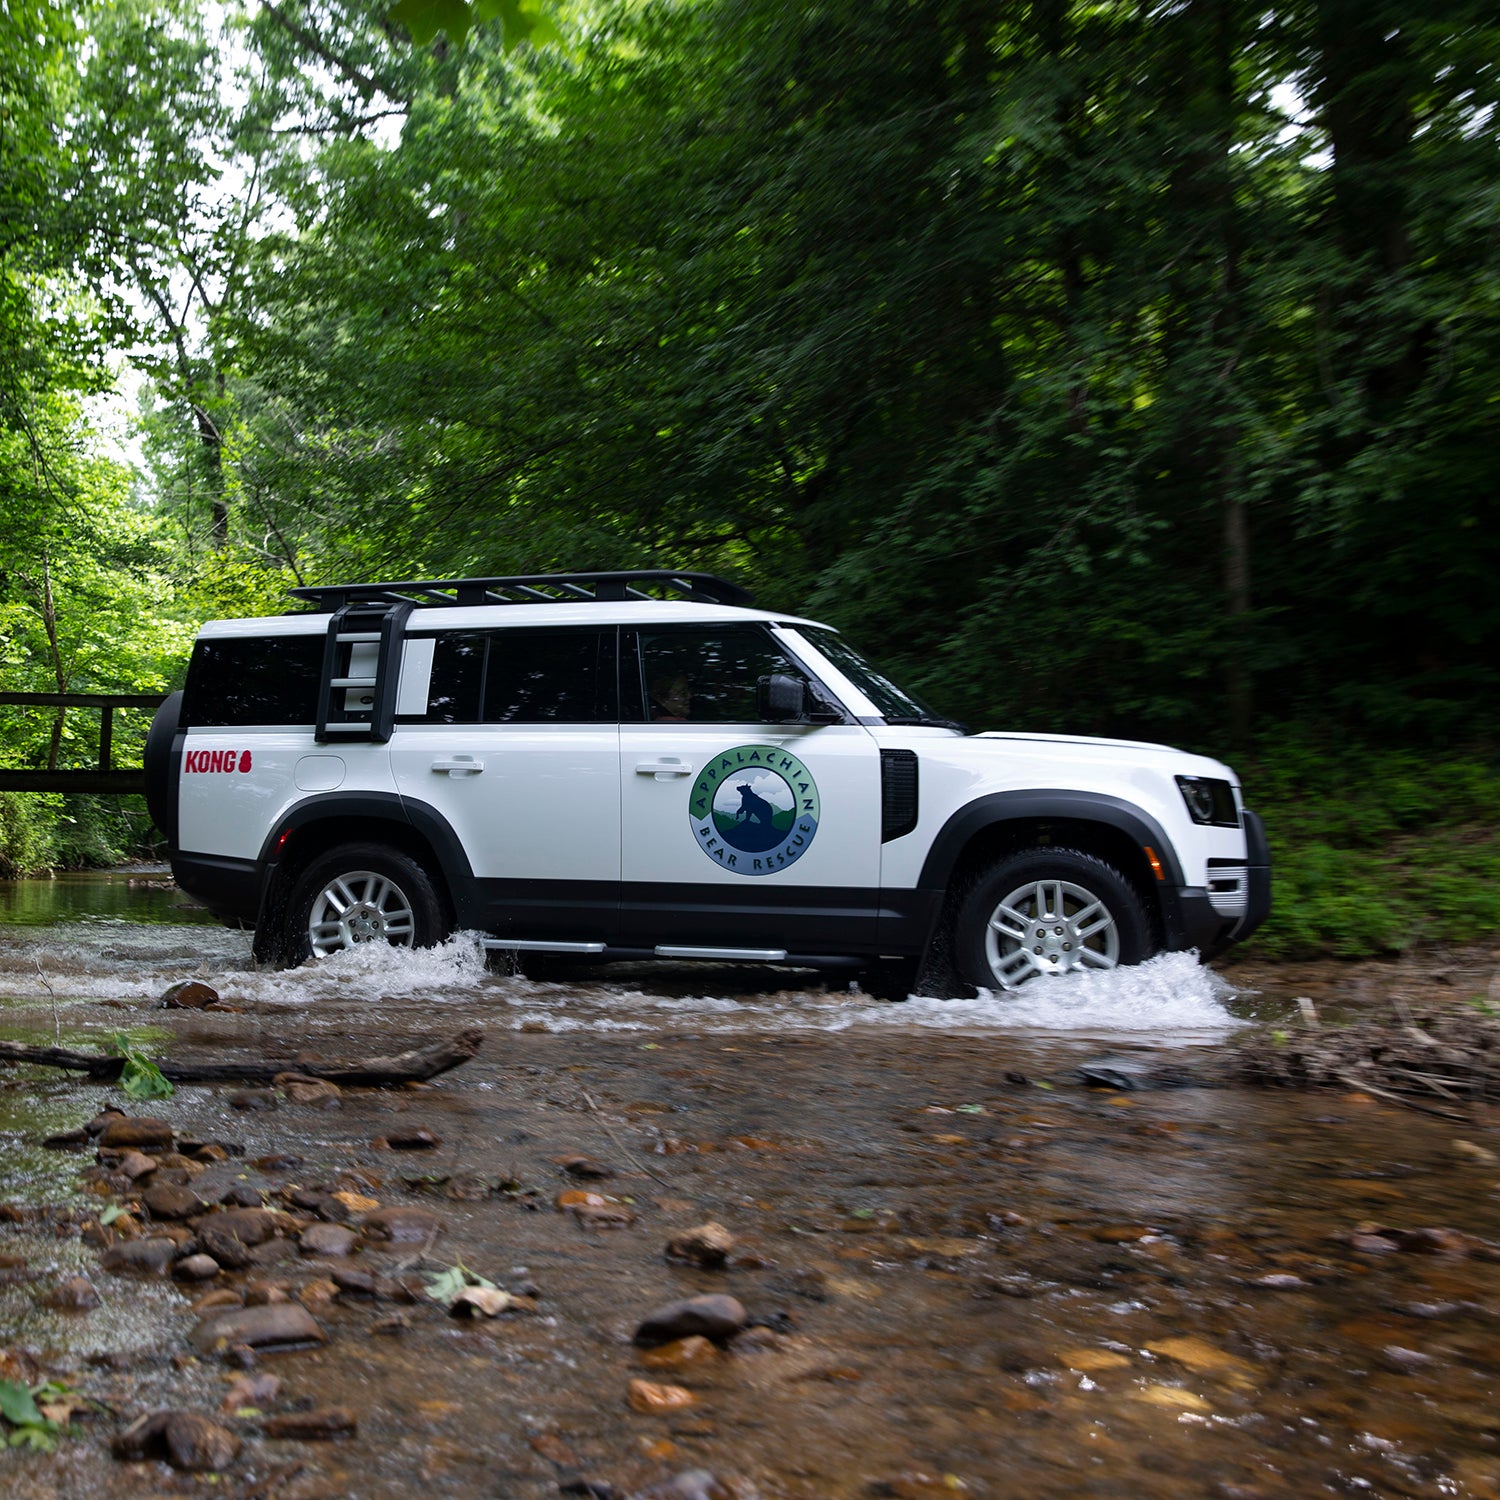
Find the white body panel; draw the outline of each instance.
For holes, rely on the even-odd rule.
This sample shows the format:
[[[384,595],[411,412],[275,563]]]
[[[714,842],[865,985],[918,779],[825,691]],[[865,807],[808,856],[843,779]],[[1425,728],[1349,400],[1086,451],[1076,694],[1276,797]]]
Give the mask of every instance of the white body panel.
[[[621,866],[619,775],[619,729],[612,725],[399,725],[387,749],[400,796],[433,808],[457,831],[477,878],[556,880],[619,881]]]

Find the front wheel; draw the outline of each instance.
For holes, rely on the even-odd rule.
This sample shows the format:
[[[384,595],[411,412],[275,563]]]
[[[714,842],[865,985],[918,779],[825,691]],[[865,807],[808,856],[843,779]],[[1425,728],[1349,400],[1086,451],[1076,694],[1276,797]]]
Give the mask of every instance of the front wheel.
[[[1119,871],[1096,856],[1076,850],[1047,848],[1024,852],[1003,859],[989,869],[963,900],[956,922],[956,954],[963,978],[980,987],[1012,991],[1037,978],[1075,972],[1102,971],[1142,961],[1153,952],[1150,922],[1139,893]]]
[[[310,957],[325,958],[370,941],[406,948],[431,946],[443,940],[448,930],[441,901],[427,871],[408,855],[383,845],[353,844],[336,847],[315,859],[298,878],[285,912],[281,946],[284,963],[296,964]]]

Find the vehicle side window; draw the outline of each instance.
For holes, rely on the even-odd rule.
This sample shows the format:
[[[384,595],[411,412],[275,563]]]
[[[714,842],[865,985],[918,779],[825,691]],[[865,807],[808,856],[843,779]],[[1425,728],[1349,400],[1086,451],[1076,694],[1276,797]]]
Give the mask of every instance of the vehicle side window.
[[[647,719],[652,722],[727,723],[758,723],[757,686],[761,677],[781,672],[805,680],[805,675],[761,628],[729,626],[639,633],[640,663]]]
[[[487,723],[612,723],[617,720],[614,647],[615,629],[560,628],[556,629],[510,629],[490,634],[480,718]]]
[[[206,638],[196,642],[189,667],[180,722],[183,727],[285,726],[315,724],[324,648],[324,636],[306,634],[277,637]]]
[[[453,633],[439,634],[435,640],[425,721],[437,723],[473,723],[478,721],[487,639],[482,633]]]

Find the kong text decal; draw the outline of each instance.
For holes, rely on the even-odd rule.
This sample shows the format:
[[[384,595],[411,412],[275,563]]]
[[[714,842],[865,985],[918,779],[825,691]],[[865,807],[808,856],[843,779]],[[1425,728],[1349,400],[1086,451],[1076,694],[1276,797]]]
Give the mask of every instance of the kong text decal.
[[[247,749],[242,751],[231,750],[191,751],[185,753],[183,767],[184,773],[248,773],[252,768],[252,752]]]
[[[795,755],[777,746],[759,744],[734,747],[716,755],[705,767],[692,786],[689,799],[689,817],[694,836],[706,855],[726,869],[745,876],[768,875],[785,869],[805,854],[815,836],[820,816],[820,798],[812,774]]]

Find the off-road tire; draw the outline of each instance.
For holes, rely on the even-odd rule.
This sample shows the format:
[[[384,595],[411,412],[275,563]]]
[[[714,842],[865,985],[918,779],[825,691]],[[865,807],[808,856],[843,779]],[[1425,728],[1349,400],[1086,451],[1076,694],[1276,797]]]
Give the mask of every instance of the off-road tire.
[[[384,881],[400,900],[385,903],[391,916],[399,916],[385,940],[394,946],[418,948],[429,947],[443,941],[451,929],[440,894],[427,870],[409,855],[383,844],[353,844],[339,845],[316,857],[298,876],[282,909],[276,932],[276,959],[281,966],[295,966],[314,956],[314,944],[310,930],[315,905],[328,912],[326,897],[339,881],[358,894],[373,894],[381,890],[379,882]],[[352,941],[381,940],[379,912],[373,908],[365,925],[373,929],[366,938],[354,934]]]
[[[1156,951],[1145,903],[1133,884],[1118,869],[1095,855],[1078,850],[1050,847],[1014,853],[989,867],[962,898],[954,925],[954,955],[963,980],[991,991],[1011,991],[1050,974],[1096,971],[1139,963]]]

